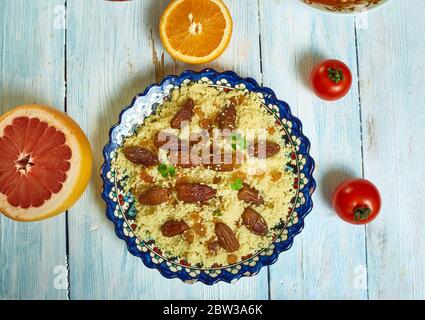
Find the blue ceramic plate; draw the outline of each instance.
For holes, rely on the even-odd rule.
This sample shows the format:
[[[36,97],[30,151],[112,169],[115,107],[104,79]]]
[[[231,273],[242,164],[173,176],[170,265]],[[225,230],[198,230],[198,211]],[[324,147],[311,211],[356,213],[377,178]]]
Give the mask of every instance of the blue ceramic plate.
[[[258,273],[262,267],[273,264],[277,259],[280,253],[289,249],[293,242],[294,236],[301,232],[304,225],[304,219],[312,208],[312,194],[315,188],[315,182],[312,175],[314,168],[314,162],[309,153],[310,145],[309,141],[302,133],[302,127],[300,121],[291,114],[289,106],[284,102],[277,99],[273,91],[268,88],[260,87],[256,81],[250,78],[241,78],[235,73],[230,71],[221,73],[209,69],[199,72],[187,71],[178,76],[168,76],[159,84],[150,85],[143,93],[136,96],[130,106],[126,107],[122,112],[119,119],[119,123],[111,128],[109,142],[104,149],[105,162],[101,172],[103,183],[102,196],[106,203],[106,215],[115,225],[115,231],[118,236],[127,243],[128,250],[134,255],[140,257],[148,268],[157,268],[161,274],[168,278],[178,278],[187,283],[193,283],[199,281],[210,285],[220,281],[233,282],[244,276],[252,276]],[[274,239],[268,248],[244,257],[242,261],[230,266],[204,269],[200,267],[192,266],[186,262],[173,257],[165,257],[160,249],[155,246],[155,241],[151,239],[138,239],[134,233],[136,212],[133,204],[135,200],[132,194],[126,194],[122,186],[124,182],[114,170],[111,164],[116,155],[116,151],[122,144],[125,138],[133,135],[139,126],[143,124],[145,118],[153,114],[169,95],[172,90],[179,88],[183,83],[200,82],[230,90],[233,88],[257,93],[269,112],[275,115],[279,128],[286,143],[292,144],[295,151],[288,163],[282,165],[295,172],[297,176],[294,182],[294,187],[297,191],[296,196],[292,199],[291,212],[283,212],[281,217],[287,217],[285,226],[280,226],[279,231],[274,234]]]

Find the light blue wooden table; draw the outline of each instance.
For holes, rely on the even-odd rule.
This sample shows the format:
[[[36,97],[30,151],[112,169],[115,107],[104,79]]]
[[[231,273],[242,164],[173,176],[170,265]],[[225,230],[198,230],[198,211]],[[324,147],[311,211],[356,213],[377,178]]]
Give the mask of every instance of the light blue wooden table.
[[[235,23],[233,39],[227,52],[210,66],[220,70],[231,69],[244,76],[250,76],[275,90],[280,98],[286,100],[303,123],[306,135],[311,139],[313,156],[317,162],[316,178],[319,184],[313,200],[315,207],[291,250],[281,255],[278,262],[255,277],[243,279],[235,284],[221,284],[210,287],[201,284],[187,285],[177,280],[167,280],[127,252],[123,242],[115,236],[112,225],[104,215],[104,204],[100,197],[101,182],[97,173],[102,162],[101,150],[107,141],[108,128],[117,121],[120,109],[149,84],[171,73],[177,73],[192,67],[173,61],[163,50],[157,33],[158,19],[168,0],[137,0],[127,3],[113,3],[101,0],[0,0],[0,107],[2,113],[16,105],[38,103],[51,105],[68,112],[85,130],[93,146],[95,174],[86,193],[68,213],[44,222],[21,224],[0,216],[0,299],[9,299],[350,299],[425,298],[425,169],[425,35],[425,0],[391,0],[390,4],[365,16],[337,16],[318,13],[301,7],[291,0],[227,0]],[[348,177],[365,177],[375,182],[382,192],[383,208],[380,218],[366,227],[355,227],[338,220],[329,204],[330,194],[337,184]],[[347,98],[335,103],[326,103],[317,99],[306,86],[306,80],[313,65],[323,58],[337,58],[347,62],[354,72],[354,86]]]

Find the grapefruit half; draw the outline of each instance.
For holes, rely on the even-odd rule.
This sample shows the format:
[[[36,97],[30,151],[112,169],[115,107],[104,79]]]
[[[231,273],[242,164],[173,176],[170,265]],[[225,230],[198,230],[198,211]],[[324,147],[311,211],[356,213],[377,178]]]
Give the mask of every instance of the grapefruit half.
[[[88,139],[77,123],[64,113],[49,107],[37,105],[28,105],[15,108],[0,117],[0,212],[12,219],[19,221],[38,221],[54,216],[67,210],[75,203],[84,191],[90,179],[92,167],[92,153]]]

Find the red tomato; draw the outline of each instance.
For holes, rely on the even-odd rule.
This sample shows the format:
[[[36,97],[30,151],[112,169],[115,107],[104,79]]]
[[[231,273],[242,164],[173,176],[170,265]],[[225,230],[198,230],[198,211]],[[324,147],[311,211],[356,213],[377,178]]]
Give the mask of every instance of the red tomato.
[[[338,60],[325,60],[316,65],[312,71],[310,80],[312,88],[316,94],[316,95],[325,100],[333,101],[344,97],[350,89],[352,84],[352,75],[348,66],[344,63]]]
[[[369,181],[364,179],[353,179],[344,182],[338,186],[333,196],[333,206],[339,217],[348,222],[354,224],[366,224],[374,220],[379,213],[381,208],[381,196],[376,186]]]

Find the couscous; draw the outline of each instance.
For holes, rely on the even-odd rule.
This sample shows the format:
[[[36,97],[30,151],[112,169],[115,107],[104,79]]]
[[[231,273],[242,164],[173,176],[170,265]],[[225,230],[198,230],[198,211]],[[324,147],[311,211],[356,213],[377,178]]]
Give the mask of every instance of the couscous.
[[[205,84],[185,84],[173,91],[168,100],[138,128],[135,134],[125,140],[113,163],[115,170],[122,176],[128,177],[127,189],[136,199],[136,234],[142,241],[153,240],[164,256],[173,257],[190,265],[205,268],[230,265],[245,259],[270,245],[279,225],[283,224],[288,217],[296,191],[292,186],[296,175],[285,167],[293,150],[291,145],[285,143],[275,117],[265,108],[257,95],[246,91],[209,86]]]

